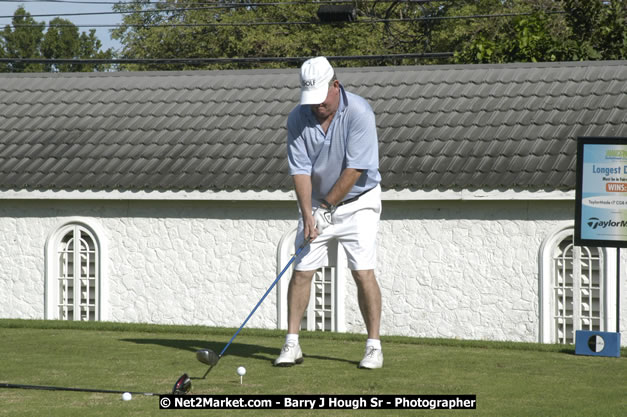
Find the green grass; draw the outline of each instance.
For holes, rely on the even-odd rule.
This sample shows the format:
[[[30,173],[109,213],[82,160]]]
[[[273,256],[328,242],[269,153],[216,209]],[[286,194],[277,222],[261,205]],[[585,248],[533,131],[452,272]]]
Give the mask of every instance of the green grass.
[[[158,398],[136,395],[131,402],[123,402],[120,395],[95,393],[32,390],[0,389],[0,416],[148,416],[157,415],[338,416],[343,415],[516,416],[627,416],[627,362],[623,348],[621,358],[574,356],[574,346],[397,337],[384,337],[385,368],[368,372],[357,368],[364,346],[364,335],[303,333],[300,340],[306,359],[302,365],[290,368],[273,368],[272,363],[282,345],[284,332],[245,328],[206,379],[194,379],[192,393],[199,394],[470,394],[477,394],[477,409],[472,411],[362,410],[215,410],[159,410]],[[194,378],[200,378],[208,368],[195,360],[194,351],[207,347],[219,352],[236,330],[195,326],[169,326],[111,323],[86,323],[20,320],[0,320],[0,382],[9,383],[169,393],[178,376],[185,372]],[[241,365],[248,369],[242,385],[235,369]]]

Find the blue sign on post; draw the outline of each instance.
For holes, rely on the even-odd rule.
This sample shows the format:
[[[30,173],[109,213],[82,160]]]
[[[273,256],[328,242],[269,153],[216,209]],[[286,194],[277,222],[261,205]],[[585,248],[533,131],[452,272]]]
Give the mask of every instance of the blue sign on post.
[[[578,145],[578,161],[576,199],[575,244],[582,246],[627,247],[627,138],[585,138],[579,138]]]
[[[578,137],[575,234],[575,245],[583,246],[617,247],[616,333],[605,332],[576,331],[575,354],[620,357],[620,248],[627,247],[627,138],[610,138]]]

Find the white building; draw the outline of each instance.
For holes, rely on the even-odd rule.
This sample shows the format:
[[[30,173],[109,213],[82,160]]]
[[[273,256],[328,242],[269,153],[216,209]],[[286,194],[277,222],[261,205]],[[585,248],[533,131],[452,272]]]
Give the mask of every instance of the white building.
[[[299,96],[297,70],[59,74],[0,74],[0,318],[97,320],[238,327],[291,256],[298,209],[285,162],[285,120]],[[616,249],[573,247],[576,141],[578,136],[627,136],[627,61],[614,62],[337,69],[344,87],[369,99],[377,115],[384,204],[377,273],[383,293],[382,334],[430,337],[572,343],[575,329],[617,330]],[[356,300],[356,290],[339,250],[337,262],[319,273],[307,323],[310,329],[365,332]],[[274,328],[285,325],[285,295],[289,271],[249,322],[248,327]],[[622,257],[620,315],[623,345],[627,344],[626,257]]]

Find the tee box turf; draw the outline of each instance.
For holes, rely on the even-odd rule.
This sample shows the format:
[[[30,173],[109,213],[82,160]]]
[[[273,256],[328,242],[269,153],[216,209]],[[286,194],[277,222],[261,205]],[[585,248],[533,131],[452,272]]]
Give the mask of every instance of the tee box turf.
[[[611,357],[620,357],[620,333],[614,332],[586,331],[578,330],[576,332],[575,349],[575,354],[580,355],[602,356]]]

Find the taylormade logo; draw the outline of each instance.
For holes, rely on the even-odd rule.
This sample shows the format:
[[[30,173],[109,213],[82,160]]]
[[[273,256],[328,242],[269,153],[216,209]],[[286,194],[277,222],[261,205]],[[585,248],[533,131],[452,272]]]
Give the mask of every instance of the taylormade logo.
[[[599,228],[616,227],[616,228],[620,227],[624,228],[627,227],[627,221],[625,220],[620,221],[608,220],[604,221],[594,217],[589,218],[587,223],[590,228],[595,229]]]

